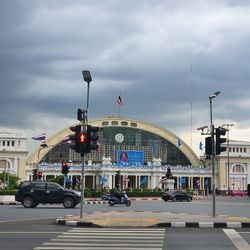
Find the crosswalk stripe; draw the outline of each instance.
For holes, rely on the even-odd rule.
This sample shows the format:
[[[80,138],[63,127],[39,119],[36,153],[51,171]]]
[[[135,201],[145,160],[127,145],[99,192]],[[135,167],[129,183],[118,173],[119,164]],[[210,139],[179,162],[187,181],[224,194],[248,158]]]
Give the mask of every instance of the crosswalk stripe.
[[[54,238],[56,239],[51,239],[51,241],[72,242],[93,242],[91,241],[98,242],[106,242],[104,243],[113,242],[121,242],[121,239],[119,238],[108,238],[110,239],[102,238],[95,238],[91,239],[87,238],[65,238],[67,239],[61,238]],[[146,243],[151,243],[155,242],[157,243],[161,243],[163,242],[163,238],[158,239],[158,238],[156,239],[143,239],[143,242]],[[129,242],[138,243],[138,239],[131,239],[130,237]]]
[[[138,247],[129,247],[119,248],[121,247],[115,248],[111,248],[110,246],[106,247],[92,247],[90,248],[89,246],[85,247],[65,247],[61,246],[57,247],[48,247],[44,246],[46,247],[37,247],[33,249],[36,250],[87,250],[85,249],[92,250],[142,250],[142,248]],[[151,247],[148,249],[153,250],[162,250],[162,247],[158,248],[151,248]]]
[[[105,244],[103,243],[94,243],[96,242],[89,243],[83,242],[85,243],[75,243],[69,242],[71,243],[65,242],[64,241],[63,246],[94,246],[96,247],[101,246],[105,246]],[[122,247],[133,247],[135,246],[134,243],[132,245],[129,241],[128,243],[112,243],[107,245],[111,247],[113,246]],[[137,244],[141,247],[159,247],[163,245],[158,243],[151,244],[139,243]],[[43,246],[60,246],[63,244],[60,242],[47,242],[43,243]]]
[[[99,232],[101,233],[97,232],[93,233],[85,232],[64,232],[63,235],[82,235],[86,236],[91,235],[101,235],[105,236],[106,235],[110,235],[110,233],[108,232]],[[122,232],[118,233],[112,233],[112,235],[117,236],[122,235],[122,236],[126,235],[130,236],[128,235],[137,236],[143,236],[145,237],[157,235],[164,235],[164,233],[153,234],[145,233],[133,233]]]
[[[119,230],[109,229],[86,229],[88,228],[77,229],[73,228],[61,234],[47,242],[45,242],[40,246],[34,248],[34,250],[87,250],[85,249],[92,250],[108,250],[144,250],[148,249],[155,250],[162,250],[164,237],[165,237],[165,229],[158,230],[150,229],[142,230],[144,229],[135,230],[117,229]]]

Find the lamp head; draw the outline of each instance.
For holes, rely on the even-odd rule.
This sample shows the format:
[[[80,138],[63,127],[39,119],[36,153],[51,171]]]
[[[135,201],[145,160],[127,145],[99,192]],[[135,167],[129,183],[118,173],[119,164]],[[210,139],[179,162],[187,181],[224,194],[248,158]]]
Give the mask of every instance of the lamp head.
[[[216,91],[214,94],[209,96],[210,99],[214,98],[221,93],[219,92],[221,91]]]

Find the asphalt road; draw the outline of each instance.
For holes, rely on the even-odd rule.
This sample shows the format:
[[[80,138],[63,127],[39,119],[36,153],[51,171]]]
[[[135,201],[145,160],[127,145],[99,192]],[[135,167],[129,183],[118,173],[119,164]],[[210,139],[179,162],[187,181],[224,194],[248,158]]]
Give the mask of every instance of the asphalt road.
[[[41,219],[35,220],[12,222],[0,222],[0,250],[32,250],[73,249],[114,249],[124,250],[126,249],[146,249],[162,249],[175,250],[183,249],[187,250],[200,249],[208,250],[215,249],[250,249],[250,229],[239,229],[226,232],[227,229],[206,229],[184,228],[152,229],[128,229],[124,228],[118,229],[92,228],[75,228],[67,226],[60,226],[55,224],[53,219]],[[235,235],[240,237],[235,240]]]
[[[19,205],[2,205],[0,208],[0,250],[7,250],[52,249],[64,249],[63,246],[68,243],[68,249],[75,249],[71,246],[78,247],[81,243],[88,248],[77,248],[81,249],[111,249],[126,249],[127,244],[131,250],[138,248],[153,249],[151,241],[148,246],[146,240],[138,238],[135,243],[133,232],[128,231],[132,229],[122,229],[127,231],[117,235],[118,232],[109,232],[111,239],[100,235],[105,229],[87,229],[87,232],[83,232],[82,243],[77,242],[74,237],[68,241],[67,237],[62,243],[61,239],[65,235],[62,233],[68,233],[73,227],[56,225],[55,218],[66,215],[80,213],[80,205],[73,209],[66,209],[61,205],[40,205],[33,209],[26,209]],[[240,244],[241,249],[250,249],[250,229],[232,229],[232,231],[224,231],[228,229],[175,228],[167,228],[157,236],[158,232],[152,232],[153,236],[160,237],[160,243],[156,240],[155,249],[238,249]],[[163,211],[174,212],[172,213],[212,214],[212,205],[211,200],[195,200],[192,202],[181,202],[145,201],[134,201],[131,207],[120,206],[110,207],[106,204],[98,204],[84,205],[84,212],[108,211],[113,210]],[[250,200],[246,197],[231,197],[225,198],[216,198],[216,213],[222,215],[241,216],[245,216],[249,217],[250,205]],[[55,240],[55,246],[50,247],[51,240]],[[92,235],[92,240],[85,235],[91,233]],[[98,239],[102,243],[99,247]],[[141,233],[144,238],[146,233]],[[127,238],[124,241],[124,234]],[[122,245],[117,247],[117,243]],[[95,248],[91,245],[95,243]],[[96,230],[90,232],[88,230]]]
[[[122,205],[111,207],[107,204],[85,204],[83,212],[112,211],[129,210],[145,211],[164,212],[178,213],[201,214],[205,214],[212,215],[212,200],[195,200],[191,202],[175,202],[153,201],[136,201],[129,207]],[[2,205],[0,208],[0,221],[19,220],[25,219],[46,218],[54,218],[66,215],[80,213],[80,205],[79,205],[73,209],[66,209],[61,205],[40,205],[33,209],[26,209],[19,205]],[[216,215],[222,215],[237,216],[250,217],[250,201],[248,197],[221,197],[216,199]]]

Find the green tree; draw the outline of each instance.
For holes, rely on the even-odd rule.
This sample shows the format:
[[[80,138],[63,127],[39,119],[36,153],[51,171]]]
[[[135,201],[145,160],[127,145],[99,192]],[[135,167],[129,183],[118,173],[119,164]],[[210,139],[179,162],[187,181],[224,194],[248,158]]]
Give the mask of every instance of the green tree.
[[[4,172],[2,173],[0,173],[0,179],[1,183],[4,183],[5,180],[7,186],[5,187],[6,191],[7,189],[10,190],[14,190],[16,189],[18,185],[18,180],[19,182],[20,178],[13,174]]]

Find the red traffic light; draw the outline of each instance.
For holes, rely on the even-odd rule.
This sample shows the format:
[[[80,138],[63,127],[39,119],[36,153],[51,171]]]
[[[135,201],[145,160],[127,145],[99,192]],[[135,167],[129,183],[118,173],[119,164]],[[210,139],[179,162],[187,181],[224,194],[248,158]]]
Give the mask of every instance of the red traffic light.
[[[80,133],[78,138],[80,143],[86,143],[87,141],[87,134],[83,133]]]

